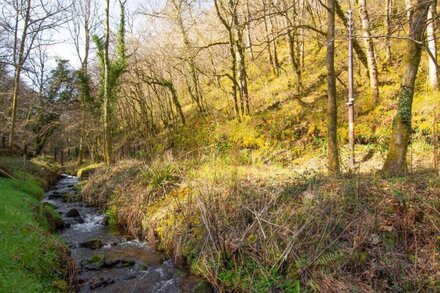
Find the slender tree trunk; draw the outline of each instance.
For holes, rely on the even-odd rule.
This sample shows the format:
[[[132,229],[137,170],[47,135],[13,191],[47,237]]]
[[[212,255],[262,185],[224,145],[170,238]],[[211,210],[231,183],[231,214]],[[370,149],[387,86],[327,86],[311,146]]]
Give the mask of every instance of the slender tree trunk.
[[[179,115],[182,122],[184,124],[186,123],[184,115],[178,98],[177,93],[173,85],[174,84],[170,84],[169,88],[171,92],[173,102]]]
[[[354,79],[353,48],[352,44],[353,38],[353,25],[352,10],[349,10],[347,14],[348,22],[348,65],[349,87],[348,110],[348,116],[349,126],[348,130],[349,144],[349,152],[350,150],[349,159],[349,168],[350,172],[355,172],[355,148],[354,125]]]
[[[232,28],[234,36],[233,42],[235,46],[236,72],[236,79],[238,83],[238,87],[239,91],[241,112],[243,114],[249,114],[249,97],[247,81],[247,76],[245,56],[245,50],[243,38],[243,31],[238,19],[237,7],[230,0],[230,5],[232,20]]]
[[[110,108],[110,94],[109,75],[110,71],[109,52],[109,39],[110,35],[109,20],[109,0],[106,0],[105,17],[105,27],[104,60],[104,94],[103,109],[104,143],[104,160],[107,165],[111,165],[111,154],[112,150],[110,128],[109,122]]]
[[[362,23],[363,34],[367,51],[367,59],[369,75],[370,83],[370,87],[372,94],[373,105],[377,106],[379,99],[379,93],[378,76],[376,58],[374,48],[373,39],[371,38],[370,27],[370,21],[368,13],[366,0],[360,0],[359,2],[360,8],[360,12]]]
[[[386,40],[385,47],[387,63],[389,65],[393,64],[392,63],[392,55],[390,38],[391,36],[391,23],[392,5],[392,1],[390,0],[386,0],[385,7],[385,15],[386,15],[385,19],[386,35]]]
[[[269,57],[269,61],[273,68],[275,68],[274,58],[272,52],[272,47],[270,38],[271,32],[270,32],[267,18],[266,13],[266,3],[267,2],[263,1],[264,20],[264,24],[266,40],[266,44],[268,52]]]
[[[328,143],[328,162],[329,172],[334,175],[340,174],[339,158],[337,136],[337,104],[336,81],[334,64],[335,52],[335,5],[337,0],[328,0],[327,7],[328,5],[328,20],[327,43],[327,52],[326,63],[327,71],[328,93],[328,131],[327,135]]]
[[[412,10],[412,5],[411,0],[405,0],[405,8],[408,21],[411,23],[411,19],[413,11]]]
[[[297,51],[295,49],[295,43],[297,42],[293,30],[289,29],[287,32],[288,43],[289,47],[289,57],[291,62],[292,68],[295,74],[296,78],[297,86],[296,84],[297,92],[301,94],[302,88],[302,75],[300,63],[300,56],[297,55]]]
[[[24,22],[22,32],[19,49],[18,55],[18,59],[15,65],[14,81],[12,97],[11,98],[11,126],[9,136],[8,147],[12,148],[14,141],[16,123],[17,115],[17,109],[18,99],[20,92],[20,81],[21,73],[24,61],[24,54],[26,42],[26,38],[29,25],[30,17],[31,4],[31,0],[27,0],[26,3],[27,3]],[[16,28],[16,37],[17,39],[18,28]],[[14,41],[17,42],[17,40]]]
[[[367,58],[364,51],[356,39],[353,39],[353,48],[356,54],[363,65],[368,71],[368,63]],[[345,26],[347,26],[347,19],[338,1],[336,1],[335,4],[335,11],[340,20],[342,21]]]
[[[392,128],[392,133],[390,138],[388,154],[383,167],[384,174],[389,176],[406,174],[407,168],[407,163],[406,159],[408,146],[410,142],[411,134],[412,107],[415,83],[418,69],[420,62],[424,28],[426,23],[429,7],[433,1],[421,0],[417,0],[411,19],[410,27],[410,31],[407,43],[405,56],[406,68],[403,78],[401,87],[397,113],[394,118]]]
[[[199,81],[197,74],[196,66],[194,57],[192,52],[192,48],[189,36],[186,28],[182,18],[182,12],[183,14],[182,8],[180,2],[174,2],[175,7],[177,14],[177,23],[179,27],[180,31],[182,35],[185,48],[186,61],[190,76],[191,85],[190,90],[190,94],[194,99],[197,105],[198,110],[201,114],[205,112],[203,105],[203,98],[201,92]]]
[[[248,47],[250,60],[253,62],[255,59],[253,48],[252,36],[251,31],[251,24],[250,26],[251,16],[249,4],[249,1],[246,1],[247,17],[246,31],[247,35],[247,45]]]
[[[88,63],[90,44],[90,32],[88,15],[85,16],[84,29],[85,42],[84,51],[84,58],[82,64],[82,73],[84,76],[84,81],[82,82],[88,83],[82,88],[81,97],[81,125],[79,147],[79,151],[77,164],[80,165],[83,163],[84,153],[85,129],[86,113],[86,100],[90,95],[89,89]],[[90,2],[87,2],[87,11],[90,11]]]
[[[219,19],[224,26],[228,32],[229,44],[229,48],[230,54],[232,58],[231,63],[231,75],[229,76],[232,82],[232,92],[234,104],[234,108],[235,114],[238,120],[241,120],[241,116],[240,109],[238,102],[237,87],[238,83],[237,78],[237,55],[235,51],[236,50],[235,46],[234,33],[234,29],[233,24],[229,24],[223,16],[218,0],[214,0],[215,9]],[[229,2],[229,6],[233,8],[234,4],[231,0]]]
[[[269,17],[270,30],[272,41],[271,43],[273,47],[273,53],[274,71],[277,77],[278,76],[281,74],[280,70],[281,67],[279,61],[277,45],[276,28],[276,21],[275,23],[272,17]]]
[[[436,2],[438,1],[434,1],[434,4],[430,8],[428,14],[428,20],[429,22],[427,28],[427,38],[428,48],[430,52],[429,61],[429,77],[431,89],[434,91],[438,89],[438,84],[437,67],[436,62],[437,64],[437,58],[436,39],[435,32]]]

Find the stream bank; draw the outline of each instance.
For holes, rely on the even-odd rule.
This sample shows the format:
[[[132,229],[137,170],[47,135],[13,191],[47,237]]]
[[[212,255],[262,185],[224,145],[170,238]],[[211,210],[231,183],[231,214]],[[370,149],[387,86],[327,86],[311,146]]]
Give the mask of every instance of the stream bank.
[[[176,266],[172,260],[168,260],[162,255],[157,253],[145,243],[131,237],[106,225],[106,217],[96,209],[76,200],[75,193],[75,186],[78,182],[78,178],[64,174],[59,181],[46,192],[45,202],[53,206],[62,217],[65,226],[60,235],[69,245],[71,249],[71,255],[78,267],[78,271],[75,281],[75,290],[79,292],[206,292],[212,292],[212,288],[207,283],[192,275],[187,271]]]

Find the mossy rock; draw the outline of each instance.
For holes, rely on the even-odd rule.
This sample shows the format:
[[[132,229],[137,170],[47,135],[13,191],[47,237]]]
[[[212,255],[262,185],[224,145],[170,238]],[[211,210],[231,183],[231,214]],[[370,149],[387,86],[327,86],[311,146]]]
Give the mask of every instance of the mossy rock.
[[[88,241],[86,241],[80,244],[81,247],[83,247],[87,248],[92,249],[92,250],[101,248],[103,245],[101,239],[92,239]]]
[[[72,193],[66,193],[62,195],[62,198],[64,202],[70,203],[79,201],[79,197],[76,193],[70,192]]]
[[[105,260],[103,255],[94,255],[81,262],[81,266],[86,269],[89,270],[98,270],[104,267],[105,263]]]

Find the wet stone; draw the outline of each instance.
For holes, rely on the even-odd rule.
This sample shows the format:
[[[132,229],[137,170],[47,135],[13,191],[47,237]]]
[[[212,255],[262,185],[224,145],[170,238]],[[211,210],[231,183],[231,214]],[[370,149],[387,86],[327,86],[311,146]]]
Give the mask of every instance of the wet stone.
[[[109,225],[110,219],[110,217],[106,215],[105,215],[102,220],[102,224],[107,225],[105,226]]]
[[[176,270],[174,263],[170,260],[168,260],[164,262],[162,266],[162,271],[164,275],[166,278],[170,278],[175,274]]]
[[[133,268],[134,270],[141,271],[147,271],[149,268],[149,266],[141,263],[136,263]]]
[[[106,262],[105,263],[105,267],[112,268],[125,268],[130,267],[135,265],[135,262],[130,260],[116,259],[118,260],[113,260]]]
[[[114,280],[110,278],[98,277],[92,277],[89,281],[89,288],[92,290],[94,290],[101,287],[105,287],[106,286],[114,283]]]
[[[126,281],[136,279],[137,277],[136,275],[130,274],[132,275],[127,275],[122,278],[122,280]]]
[[[79,246],[87,248],[92,249],[92,250],[101,248],[103,245],[101,239],[92,239],[79,244],[81,245]]]
[[[65,216],[68,217],[79,217],[80,215],[79,211],[77,210],[79,209],[73,208],[71,209],[67,212]]]
[[[49,193],[48,194],[48,199],[53,200],[53,199],[57,199],[61,197],[61,193],[57,191],[53,191]]]

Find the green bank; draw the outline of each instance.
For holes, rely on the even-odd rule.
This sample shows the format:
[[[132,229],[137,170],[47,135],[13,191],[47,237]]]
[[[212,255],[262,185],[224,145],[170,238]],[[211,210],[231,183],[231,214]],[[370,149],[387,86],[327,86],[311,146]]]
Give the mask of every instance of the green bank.
[[[45,188],[56,180],[60,171],[60,166],[46,158],[41,158],[26,160],[22,158],[0,157],[0,168],[4,174],[0,178],[0,292],[58,292],[67,291],[69,285],[67,281],[69,264],[68,249],[55,233],[59,217],[52,207],[41,202]]]

